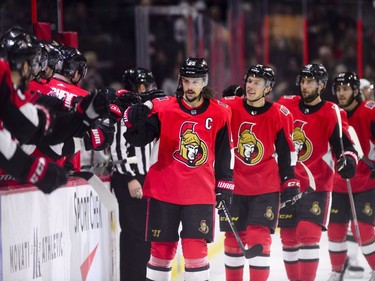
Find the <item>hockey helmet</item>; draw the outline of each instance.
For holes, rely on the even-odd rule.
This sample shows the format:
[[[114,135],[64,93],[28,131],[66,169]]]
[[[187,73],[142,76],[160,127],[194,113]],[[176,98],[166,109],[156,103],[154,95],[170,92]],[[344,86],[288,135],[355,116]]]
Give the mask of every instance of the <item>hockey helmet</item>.
[[[209,68],[206,61],[202,58],[194,58],[188,57],[183,64],[180,69],[180,76],[194,78],[208,78]]]
[[[79,71],[78,72],[81,76],[81,78],[85,77],[87,72],[87,61],[86,59],[81,53],[78,49],[63,45],[57,47],[61,54],[63,61],[62,66],[60,70],[56,70],[56,72],[67,77],[72,78],[73,75],[75,71]]]
[[[273,69],[271,67],[260,64],[256,64],[258,65],[251,66],[248,70],[244,78],[245,85],[249,76],[263,78],[268,85],[272,87],[274,86],[275,82],[275,73]]]
[[[301,77],[307,77],[315,79],[319,82],[321,82],[325,84],[326,85],[328,81],[328,74],[326,68],[321,64],[308,64],[301,68],[300,74],[297,77],[296,81],[296,85],[299,86],[300,85]]]
[[[123,81],[125,89],[136,92],[138,87],[140,84],[144,84],[148,91],[152,85],[155,83],[155,79],[151,71],[147,70],[148,69],[137,67],[139,68],[127,69],[125,70],[123,76]]]
[[[333,94],[335,94],[336,87],[339,85],[350,85],[352,89],[352,90],[359,89],[360,85],[360,81],[359,78],[355,72],[345,72],[341,73],[337,76],[334,79],[332,87],[333,87]]]
[[[35,36],[29,33],[21,27],[17,26],[11,28],[7,31],[3,35],[0,40],[0,55],[6,58],[12,70],[21,71],[22,68],[25,61],[29,63],[32,72],[35,77],[41,69],[41,45]]]

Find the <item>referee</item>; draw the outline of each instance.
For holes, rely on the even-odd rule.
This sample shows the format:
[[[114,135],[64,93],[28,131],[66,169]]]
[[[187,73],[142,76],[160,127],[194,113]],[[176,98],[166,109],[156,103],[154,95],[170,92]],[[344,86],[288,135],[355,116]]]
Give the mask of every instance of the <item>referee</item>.
[[[150,256],[150,242],[145,242],[146,208],[147,201],[142,196],[142,187],[145,177],[150,165],[150,158],[152,142],[143,147],[135,147],[130,145],[125,139],[123,135],[126,130],[123,120],[116,123],[116,128],[114,141],[111,146],[111,154],[113,161],[136,157],[136,163],[128,163],[116,165],[111,178],[111,187],[114,191],[119,203],[119,217],[122,230],[120,237],[120,281],[141,281],[146,280],[146,266]],[[141,94],[155,88],[155,80],[153,74],[147,70],[142,68],[126,69],[123,78],[125,89],[131,91]]]

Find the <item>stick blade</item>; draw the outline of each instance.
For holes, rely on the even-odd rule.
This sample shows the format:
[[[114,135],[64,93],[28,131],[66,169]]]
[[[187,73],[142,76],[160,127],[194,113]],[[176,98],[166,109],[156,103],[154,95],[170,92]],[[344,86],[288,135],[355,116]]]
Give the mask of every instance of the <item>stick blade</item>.
[[[263,248],[262,244],[256,244],[254,245],[248,249],[246,251],[245,255],[246,259],[248,259],[252,258],[261,254],[263,250]]]

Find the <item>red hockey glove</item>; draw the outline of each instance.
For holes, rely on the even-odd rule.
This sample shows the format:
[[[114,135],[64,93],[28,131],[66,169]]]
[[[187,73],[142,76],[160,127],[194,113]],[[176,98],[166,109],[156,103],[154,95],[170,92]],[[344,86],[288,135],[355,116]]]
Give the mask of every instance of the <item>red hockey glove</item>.
[[[289,179],[282,184],[281,190],[281,202],[286,203],[286,206],[287,208],[291,206],[293,201],[292,198],[300,193],[300,181],[297,179]]]
[[[53,163],[48,163],[45,158],[41,157],[40,158],[36,158],[29,169],[29,172],[26,180],[31,183],[35,185],[42,191],[45,193],[50,193],[67,182],[68,176],[66,170]]]
[[[345,156],[341,155],[337,162],[337,171],[341,176],[344,179],[349,179],[355,176],[356,171],[356,167],[358,163],[358,158],[356,154],[350,151],[346,151],[345,150],[344,155]]]
[[[85,147],[86,150],[90,150],[101,151],[106,149],[112,144],[114,137],[114,133],[115,129],[113,124],[111,123],[105,123],[101,121],[97,123],[97,128],[91,129],[87,131],[83,139],[84,139],[84,143]]]
[[[220,210],[223,208],[222,204],[223,200],[229,209],[232,203],[232,196],[234,187],[234,183],[231,181],[218,180],[215,190],[216,196],[216,208]]]

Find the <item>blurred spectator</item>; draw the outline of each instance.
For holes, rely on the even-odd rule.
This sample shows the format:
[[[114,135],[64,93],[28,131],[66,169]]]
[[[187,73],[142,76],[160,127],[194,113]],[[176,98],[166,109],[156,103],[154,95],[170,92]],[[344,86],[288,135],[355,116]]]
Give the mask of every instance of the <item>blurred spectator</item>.
[[[98,88],[103,85],[103,82],[97,68],[97,54],[92,51],[88,51],[84,53],[84,57],[86,58],[87,62],[87,66],[88,68],[86,76],[82,79],[81,86],[83,88],[90,92],[96,88]]]
[[[374,100],[374,85],[369,82],[369,80],[363,78],[361,79],[360,80],[360,91],[362,94],[365,100]]]

